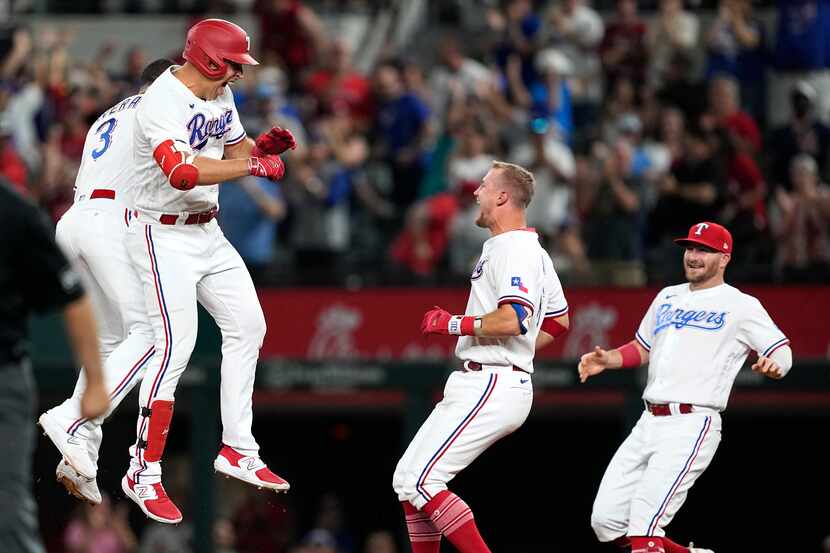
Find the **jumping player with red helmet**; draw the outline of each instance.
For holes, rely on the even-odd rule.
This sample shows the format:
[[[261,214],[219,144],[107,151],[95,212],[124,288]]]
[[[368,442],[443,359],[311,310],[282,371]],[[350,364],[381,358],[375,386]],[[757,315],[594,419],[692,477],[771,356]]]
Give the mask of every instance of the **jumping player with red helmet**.
[[[179,523],[183,515],[166,494],[161,482],[161,461],[173,413],[175,388],[192,354],[197,334],[197,301],[213,316],[222,333],[221,388],[222,445],[213,466],[217,471],[256,486],[277,491],[287,491],[289,483],[269,470],[259,456],[259,447],[252,434],[252,396],[257,359],[266,330],[264,317],[250,276],[239,254],[225,238],[215,219],[218,208],[218,183],[250,175],[276,180],[282,177],[285,169],[279,154],[296,145],[290,132],[275,127],[255,140],[248,138],[240,122],[229,85],[243,77],[243,66],[259,63],[249,54],[250,42],[244,30],[230,22],[212,18],[197,23],[189,30],[183,55],[187,63],[170,68],[150,86],[137,110],[134,135],[134,159],[138,176],[132,190],[136,221],[128,230],[127,243],[130,258],[142,280],[148,315],[154,331],[156,354],[149,365],[141,387],[136,443],[130,448],[131,466],[122,480],[122,489],[150,518],[163,523]]]

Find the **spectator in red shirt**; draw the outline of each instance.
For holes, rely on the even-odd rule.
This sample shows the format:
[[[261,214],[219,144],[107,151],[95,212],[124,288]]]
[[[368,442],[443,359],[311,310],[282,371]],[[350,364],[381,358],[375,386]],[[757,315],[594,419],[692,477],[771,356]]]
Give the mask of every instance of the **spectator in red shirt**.
[[[646,25],[637,13],[637,0],[617,0],[617,18],[607,26],[600,50],[606,81],[606,86],[612,86],[616,79],[621,77],[630,79],[639,83],[645,82],[648,54],[645,43]]]
[[[12,142],[11,137],[12,130],[5,113],[0,113],[0,175],[8,181],[22,196],[28,196],[27,179],[27,168],[24,162],[15,149]]]
[[[288,75],[291,88],[295,91],[299,85],[302,71],[311,66],[324,43],[324,31],[322,23],[314,12],[300,0],[256,0],[253,11],[260,16],[260,46],[265,60],[272,59],[274,55],[282,61]]]
[[[432,274],[444,258],[450,239],[450,228],[455,217],[464,202],[468,204],[473,201],[473,192],[478,186],[478,182],[469,182],[460,186],[454,191],[437,194],[418,202],[411,208],[407,217],[405,229],[392,245],[391,257],[416,275],[427,276]]]
[[[367,78],[354,69],[351,63],[351,52],[345,41],[338,39],[328,45],[320,68],[309,76],[306,81],[306,90],[316,101],[318,114],[323,115],[343,112],[347,112],[354,121],[366,125],[370,119],[372,114],[371,83]]]
[[[701,126],[708,131],[723,127],[728,133],[731,141],[736,150],[753,155],[759,153],[761,146],[761,134],[757,124],[751,116],[740,109],[739,85],[735,79],[727,76],[719,76],[712,80],[709,89],[709,112],[702,117]]]

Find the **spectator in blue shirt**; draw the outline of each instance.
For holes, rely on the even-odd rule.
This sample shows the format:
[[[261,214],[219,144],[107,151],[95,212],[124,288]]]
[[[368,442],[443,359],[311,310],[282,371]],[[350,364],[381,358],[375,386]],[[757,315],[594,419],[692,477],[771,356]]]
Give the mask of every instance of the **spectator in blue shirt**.
[[[739,83],[743,107],[757,119],[763,119],[764,115],[766,84],[766,47],[763,23],[752,14],[752,6],[750,0],[721,0],[718,16],[708,30],[706,35],[707,49],[707,60],[706,75],[707,81],[721,73],[733,76]]]
[[[830,0],[778,0],[778,18],[774,56],[774,63],[777,73],[770,89],[769,118],[772,124],[783,124],[789,115],[788,109],[780,109],[788,104],[787,99],[793,84],[800,80],[806,80],[816,89],[818,101],[818,114],[825,122],[830,108],[830,28]]]
[[[390,163],[393,183],[390,199],[396,206],[402,215],[415,200],[426,168],[425,146],[429,136],[429,109],[422,99],[411,93],[406,92],[400,67],[390,61],[379,65],[375,73],[374,80],[375,90],[378,97],[378,108],[373,131],[373,154],[375,158]]]
[[[219,215],[220,225],[226,237],[238,251],[249,269],[255,283],[260,284],[267,276],[268,269],[273,260],[278,222],[286,216],[286,207],[278,184],[267,179],[254,177],[246,177],[220,186],[220,203],[221,209]]]

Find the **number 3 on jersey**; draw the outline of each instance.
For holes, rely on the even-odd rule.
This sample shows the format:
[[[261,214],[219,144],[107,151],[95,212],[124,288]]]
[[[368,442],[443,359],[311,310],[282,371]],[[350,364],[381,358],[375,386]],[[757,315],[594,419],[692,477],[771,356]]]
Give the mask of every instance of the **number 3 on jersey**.
[[[96,130],[96,134],[98,134],[102,143],[102,145],[98,148],[92,151],[92,156],[93,160],[96,160],[105,153],[110,146],[112,141],[112,133],[116,126],[117,121],[114,117],[103,122]]]

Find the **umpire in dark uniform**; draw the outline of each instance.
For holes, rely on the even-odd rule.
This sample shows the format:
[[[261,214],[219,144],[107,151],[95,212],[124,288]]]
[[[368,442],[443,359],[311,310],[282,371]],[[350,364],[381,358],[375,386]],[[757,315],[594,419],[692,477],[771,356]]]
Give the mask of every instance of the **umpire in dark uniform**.
[[[0,455],[0,553],[40,553],[44,551],[38,532],[36,507],[32,495],[31,458],[35,441],[35,389],[27,348],[29,314],[61,309],[73,350],[86,371],[87,387],[82,400],[82,415],[90,418],[103,414],[108,406],[108,397],[103,381],[95,324],[91,305],[84,294],[79,278],[55,243],[51,226],[42,213],[0,178],[0,442],[3,451]]]

